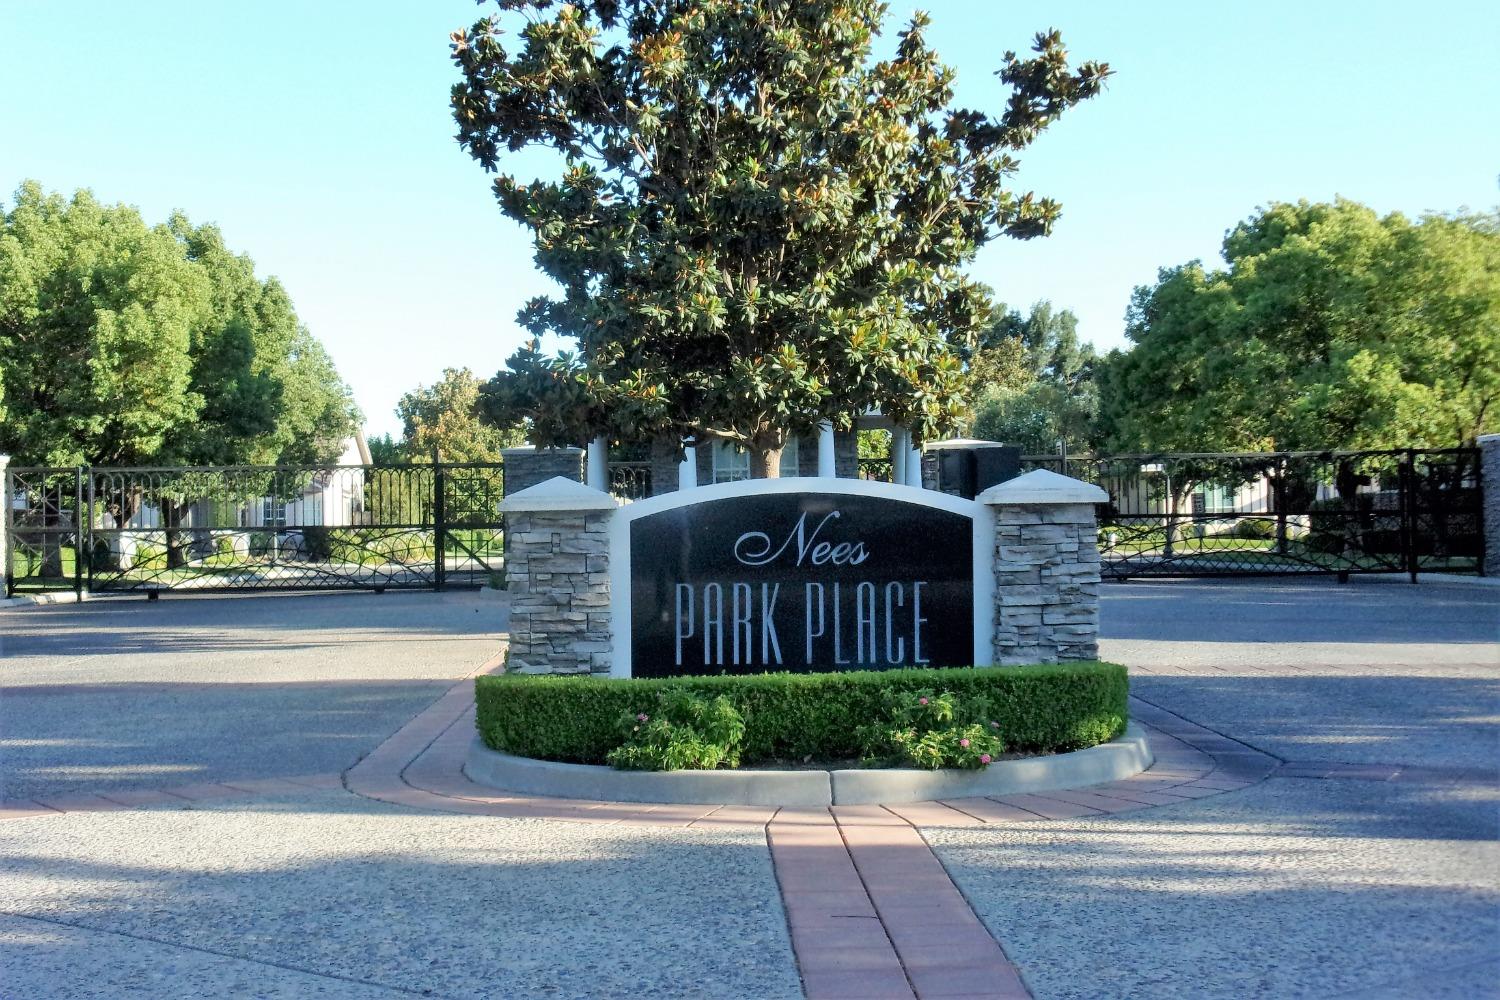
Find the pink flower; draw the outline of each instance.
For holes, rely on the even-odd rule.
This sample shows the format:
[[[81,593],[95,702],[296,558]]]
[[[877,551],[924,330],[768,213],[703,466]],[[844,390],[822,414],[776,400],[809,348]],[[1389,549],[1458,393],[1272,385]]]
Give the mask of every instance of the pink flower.
[[[959,741],[959,746],[966,748],[970,745],[970,739],[964,738]]]
[[[642,723],[647,722],[649,718],[649,716],[643,713],[637,715],[637,720]]]
[[[981,754],[979,759],[982,764],[988,765],[993,760],[989,754]]]
[[[919,700],[919,705],[926,706],[929,702],[928,698],[922,696]]]

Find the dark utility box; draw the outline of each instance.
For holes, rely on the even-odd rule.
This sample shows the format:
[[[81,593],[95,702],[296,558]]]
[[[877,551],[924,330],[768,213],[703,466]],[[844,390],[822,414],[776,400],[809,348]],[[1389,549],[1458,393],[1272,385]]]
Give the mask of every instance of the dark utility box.
[[[1020,474],[1021,451],[1019,447],[993,442],[968,439],[958,439],[930,444],[926,448],[936,456],[937,491],[972,500],[981,492],[989,487],[1016,477]]]

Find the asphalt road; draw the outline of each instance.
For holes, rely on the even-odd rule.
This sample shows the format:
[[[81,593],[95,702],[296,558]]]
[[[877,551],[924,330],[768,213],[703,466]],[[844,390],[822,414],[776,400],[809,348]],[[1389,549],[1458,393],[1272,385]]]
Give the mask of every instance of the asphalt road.
[[[1287,760],[1418,765],[1430,776],[1413,782],[1275,777],[1246,790],[1136,813],[990,828],[928,830],[929,841],[1038,997],[1468,998],[1497,996],[1500,898],[1500,589],[1303,580],[1133,583],[1103,587],[1103,655],[1130,665],[1135,695]],[[765,848],[755,835],[602,827],[432,814],[311,789],[288,798],[16,820],[0,825],[0,996],[54,997],[259,996],[797,996],[796,976]],[[357,595],[117,602],[0,612],[0,760],[11,794],[336,770],[346,767],[494,652],[504,607],[463,594]]]
[[[312,594],[221,598],[171,597],[155,602],[126,599],[0,610],[0,797],[25,798],[40,795],[338,771],[348,767],[498,650],[507,621],[504,603],[458,590],[450,593]]]
[[[1416,585],[1356,578],[1344,586],[1331,579],[1138,582],[1103,587],[1101,655],[1131,667],[1133,694],[1285,759],[1493,769],[1500,765],[1500,588],[1435,582]]]

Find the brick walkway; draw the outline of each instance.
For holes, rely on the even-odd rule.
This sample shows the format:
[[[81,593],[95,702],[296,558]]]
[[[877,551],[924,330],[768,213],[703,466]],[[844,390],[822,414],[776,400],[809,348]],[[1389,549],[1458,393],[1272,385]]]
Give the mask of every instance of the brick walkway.
[[[1173,804],[1245,788],[1273,774],[1288,778],[1466,782],[1476,777],[1460,769],[1282,761],[1139,700],[1133,700],[1132,717],[1145,727],[1156,759],[1152,769],[1130,778],[1083,789],[881,806],[834,806],[826,809],[618,803],[511,795],[471,782],[461,771],[474,731],[473,680],[464,679],[346,773],[173,786],[151,791],[115,791],[0,803],[0,820],[342,787],[359,796],[418,809],[587,823],[762,829],[768,842],[808,1000],[907,998],[1029,998],[1021,971],[1009,959],[1000,941],[984,926],[924,840],[921,828],[1010,824],[1106,815]]]

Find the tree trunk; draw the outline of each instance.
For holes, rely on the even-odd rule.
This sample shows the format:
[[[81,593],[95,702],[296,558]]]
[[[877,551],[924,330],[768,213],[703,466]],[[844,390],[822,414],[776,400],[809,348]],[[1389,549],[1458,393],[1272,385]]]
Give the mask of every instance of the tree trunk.
[[[752,447],[749,452],[750,456],[750,471],[752,479],[780,478],[780,467],[784,444],[773,447],[758,448]]]
[[[186,566],[189,561],[187,551],[189,539],[188,533],[180,529],[186,506],[165,500],[162,504],[166,530],[166,561],[168,569],[177,569]]]

